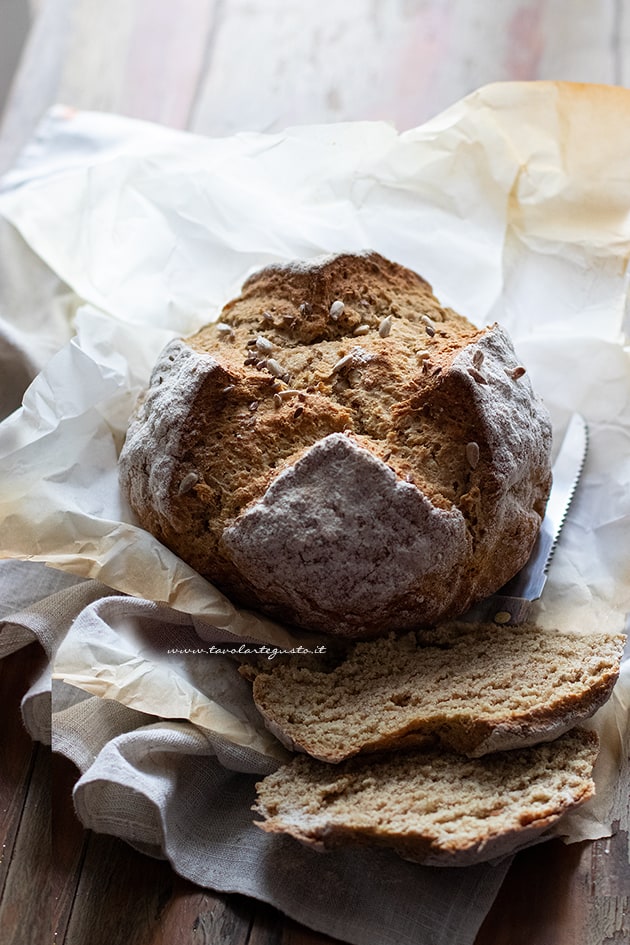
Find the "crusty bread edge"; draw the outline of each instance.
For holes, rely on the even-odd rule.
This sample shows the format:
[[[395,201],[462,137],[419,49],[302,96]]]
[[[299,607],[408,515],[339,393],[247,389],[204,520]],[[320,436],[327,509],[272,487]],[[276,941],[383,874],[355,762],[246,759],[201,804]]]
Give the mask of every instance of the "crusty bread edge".
[[[544,742],[552,741],[594,715],[609,699],[620,672],[620,661],[626,638],[622,633],[607,636],[609,643],[618,643],[618,661],[581,700],[567,699],[566,704],[555,705],[551,714],[542,707],[524,714],[520,718],[494,722],[477,721],[473,724],[461,727],[432,725],[404,730],[349,751],[342,746],[335,752],[321,752],[305,738],[297,739],[282,728],[282,724],[265,709],[255,697],[256,678],[253,689],[254,701],[266,727],[289,751],[307,754],[316,759],[327,763],[336,764],[355,756],[386,750],[394,751],[412,747],[426,747],[438,741],[447,747],[475,759],[496,751],[529,747]]]
[[[406,839],[395,840],[390,837],[380,836],[376,831],[359,833],[353,829],[330,825],[322,812],[320,825],[311,819],[309,829],[305,830],[297,823],[290,824],[282,823],[274,817],[261,821],[254,821],[255,826],[267,833],[289,836],[315,852],[326,853],[349,845],[356,846],[387,849],[406,860],[420,865],[443,867],[461,867],[470,866],[512,854],[544,838],[544,834],[553,827],[557,827],[564,816],[594,796],[595,788],[592,773],[599,749],[599,737],[595,731],[581,730],[592,751],[591,774],[584,782],[581,789],[569,797],[562,794],[558,796],[555,810],[516,828],[493,834],[479,842],[471,844],[463,849],[457,849],[441,846],[429,837],[420,835]],[[266,810],[259,797],[252,810],[266,817]]]

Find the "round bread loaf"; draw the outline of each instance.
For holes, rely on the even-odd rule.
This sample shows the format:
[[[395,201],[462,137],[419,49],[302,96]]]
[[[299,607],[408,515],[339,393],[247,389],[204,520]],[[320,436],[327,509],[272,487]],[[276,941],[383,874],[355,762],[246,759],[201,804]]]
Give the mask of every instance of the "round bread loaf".
[[[171,341],[155,366],[147,392],[132,419],[120,460],[121,485],[143,526],[235,601],[293,625],[351,637],[367,637],[450,619],[502,586],[527,560],[539,529],[550,485],[551,423],[504,331],[497,324],[481,330],[436,300],[428,283],[413,272],[372,252],[319,257],[311,262],[269,266],[246,280],[240,296],[226,305],[219,319],[188,339]]]

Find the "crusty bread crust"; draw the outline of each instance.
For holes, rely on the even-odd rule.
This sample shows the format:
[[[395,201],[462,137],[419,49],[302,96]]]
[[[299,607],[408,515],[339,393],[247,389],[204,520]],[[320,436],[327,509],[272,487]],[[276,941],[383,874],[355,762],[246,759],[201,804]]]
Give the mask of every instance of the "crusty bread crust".
[[[130,425],[120,462],[120,483],[142,525],[236,601],[293,625],[351,637],[372,637],[392,629],[427,625],[459,614],[506,582],[526,562],[536,537],[550,487],[550,423],[504,331],[496,325],[481,331],[436,300],[425,280],[374,253],[337,255],[305,264],[269,267],[247,280],[240,296],[225,307],[217,324],[167,346],[153,372],[150,387]]]

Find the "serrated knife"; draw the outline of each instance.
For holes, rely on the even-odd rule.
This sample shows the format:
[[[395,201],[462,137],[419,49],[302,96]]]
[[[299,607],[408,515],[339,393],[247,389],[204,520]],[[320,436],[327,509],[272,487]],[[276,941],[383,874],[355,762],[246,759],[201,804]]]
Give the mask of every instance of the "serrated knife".
[[[532,605],[541,596],[547,577],[548,568],[582,472],[588,447],[588,427],[583,417],[575,412],[570,420],[553,467],[553,482],[545,513],[538,536],[531,555],[525,566],[495,594],[477,604],[461,618],[466,621],[493,622],[501,624],[521,624],[527,619]]]

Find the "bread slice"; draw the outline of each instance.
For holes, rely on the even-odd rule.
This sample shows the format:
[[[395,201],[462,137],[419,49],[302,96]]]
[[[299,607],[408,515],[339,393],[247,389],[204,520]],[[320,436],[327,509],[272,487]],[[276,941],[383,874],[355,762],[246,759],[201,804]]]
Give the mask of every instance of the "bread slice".
[[[593,795],[592,769],[597,755],[597,735],[577,729],[552,742],[517,751],[495,753],[482,759],[470,759],[444,751],[408,751],[352,759],[336,767],[300,755],[257,785],[258,799],[254,809],[267,819],[256,824],[266,832],[287,834],[322,852],[352,843],[387,846],[406,859],[428,865],[463,866],[494,858],[531,843],[558,821],[561,816]]]
[[[532,626],[473,625],[461,622],[446,625],[430,635],[413,633],[354,644],[335,668],[316,668],[287,662],[255,676],[252,696],[269,729],[289,749],[303,752],[334,764],[362,752],[407,747],[437,740],[445,746],[472,757],[551,740],[590,716],[608,699],[618,674],[625,636],[604,633],[562,634]]]

